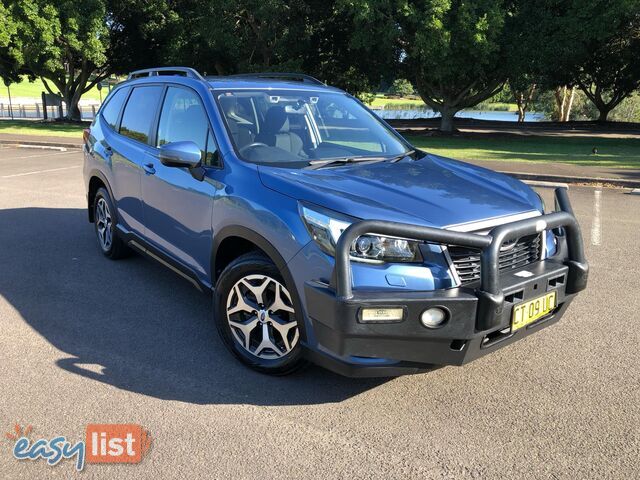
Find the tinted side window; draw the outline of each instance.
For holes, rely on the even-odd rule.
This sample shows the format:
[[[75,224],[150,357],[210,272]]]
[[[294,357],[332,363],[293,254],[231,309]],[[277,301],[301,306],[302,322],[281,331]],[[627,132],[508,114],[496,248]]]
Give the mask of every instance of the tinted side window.
[[[162,86],[144,86],[134,88],[125,107],[120,128],[120,133],[125,136],[144,143],[148,143],[152,124],[156,113],[157,106],[162,90]]]
[[[116,127],[120,111],[130,89],[128,88],[122,88],[114,92],[101,112],[102,117],[111,128],[115,129]]]
[[[200,149],[204,159],[207,147],[208,125],[206,113],[199,97],[195,92],[183,88],[169,87],[166,94],[159,122],[157,141],[157,146],[169,143],[183,141],[193,141]]]

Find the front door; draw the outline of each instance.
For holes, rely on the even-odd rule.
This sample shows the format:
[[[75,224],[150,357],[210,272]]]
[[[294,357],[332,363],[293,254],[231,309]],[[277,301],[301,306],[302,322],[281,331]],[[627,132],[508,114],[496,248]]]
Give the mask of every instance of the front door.
[[[195,272],[203,279],[208,279],[212,246],[212,219],[213,203],[218,184],[206,175],[203,180],[197,180],[188,168],[168,167],[161,163],[158,156],[159,150],[155,148],[153,153],[147,154],[142,175],[142,193],[145,223],[145,238],[152,244],[168,255]],[[193,141],[199,146],[202,152],[203,165],[208,168],[215,157],[216,148],[201,99],[196,92],[186,87],[168,86],[159,119],[156,146],[179,141]]]

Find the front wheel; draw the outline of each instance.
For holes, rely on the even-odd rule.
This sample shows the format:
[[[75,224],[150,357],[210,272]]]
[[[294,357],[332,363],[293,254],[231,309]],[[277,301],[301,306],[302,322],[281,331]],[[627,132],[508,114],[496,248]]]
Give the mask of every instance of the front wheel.
[[[249,253],[240,257],[227,266],[219,277],[214,294],[214,311],[217,328],[225,344],[232,353],[245,364],[254,369],[264,373],[279,375],[291,373],[304,365],[300,343],[300,327],[292,297],[279,271],[270,259],[258,253]]]

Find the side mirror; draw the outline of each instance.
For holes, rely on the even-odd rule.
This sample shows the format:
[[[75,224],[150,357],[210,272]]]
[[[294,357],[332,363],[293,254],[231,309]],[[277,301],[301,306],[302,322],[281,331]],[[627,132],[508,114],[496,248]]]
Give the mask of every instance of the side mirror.
[[[193,141],[182,141],[164,144],[160,147],[159,158],[162,164],[169,167],[181,167],[194,168],[200,165],[202,157],[202,153],[198,146]]]

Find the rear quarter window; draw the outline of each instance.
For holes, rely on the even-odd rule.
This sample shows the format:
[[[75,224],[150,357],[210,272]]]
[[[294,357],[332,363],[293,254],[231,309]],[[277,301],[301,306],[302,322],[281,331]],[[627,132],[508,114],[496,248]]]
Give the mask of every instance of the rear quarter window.
[[[119,133],[130,138],[143,143],[149,143],[149,138],[159,102],[163,87],[158,85],[151,86],[142,86],[134,88],[126,104],[121,123]]]
[[[105,105],[102,109],[101,114],[104,120],[112,129],[116,129],[120,112],[130,88],[126,87],[118,90],[112,94]]]

